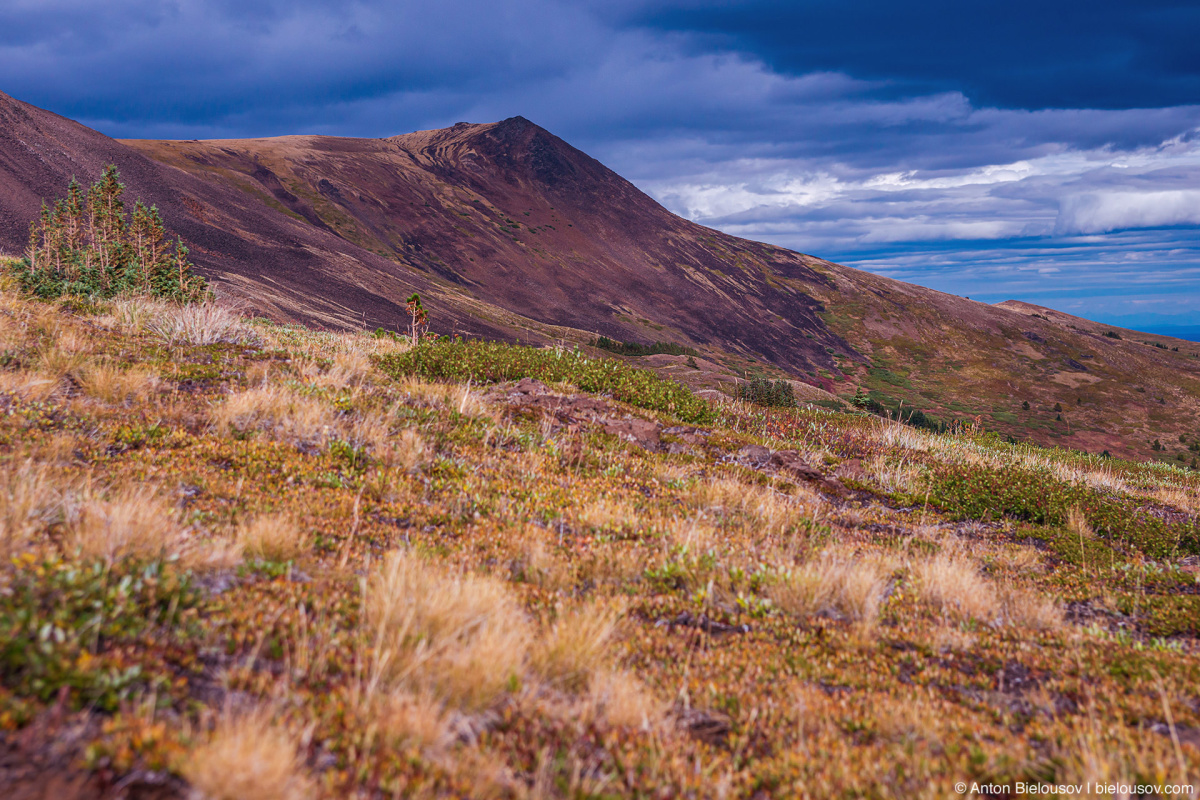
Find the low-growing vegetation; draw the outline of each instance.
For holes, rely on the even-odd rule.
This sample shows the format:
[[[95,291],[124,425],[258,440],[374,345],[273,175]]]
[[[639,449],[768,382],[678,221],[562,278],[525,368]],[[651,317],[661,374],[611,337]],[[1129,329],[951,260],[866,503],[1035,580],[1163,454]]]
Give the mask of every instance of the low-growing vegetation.
[[[180,322],[180,305],[142,298],[36,301],[10,284],[0,294],[0,743],[22,757],[0,760],[0,783],[20,798],[82,785],[81,796],[363,798],[869,797],[954,796],[956,784],[1113,782],[1157,787],[1190,783],[1200,767],[1199,475],[1183,468],[1017,444],[966,426],[940,433],[869,414],[731,401],[715,405],[627,363],[553,349],[317,331],[244,319],[222,305]]]
[[[527,377],[549,382],[568,382],[583,391],[608,394],[617,399],[642,408],[669,413],[686,422],[701,423],[711,418],[708,405],[681,384],[661,378],[649,371],[632,367],[618,360],[589,358],[575,350],[551,350],[493,342],[454,340],[439,340],[383,359],[380,366],[391,375],[409,374],[427,378],[490,383]]]

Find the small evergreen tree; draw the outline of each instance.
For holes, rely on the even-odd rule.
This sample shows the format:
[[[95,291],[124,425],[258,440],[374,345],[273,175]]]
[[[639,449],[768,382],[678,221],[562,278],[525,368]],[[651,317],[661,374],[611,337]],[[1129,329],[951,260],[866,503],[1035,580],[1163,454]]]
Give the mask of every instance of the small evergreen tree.
[[[427,315],[423,307],[421,299],[417,293],[413,293],[408,299],[406,303],[406,307],[411,319],[411,335],[413,347],[419,344],[420,337],[427,329]]]
[[[108,165],[99,180],[85,191],[73,177],[68,187],[67,196],[50,206],[44,203],[38,220],[31,225],[29,243],[24,257],[14,270],[23,289],[46,299],[64,294],[109,297],[124,293],[149,294],[181,302],[198,301],[208,296],[207,282],[195,273],[181,238],[171,248],[158,208],[137,202],[130,220],[122,197],[124,190],[116,165]]]

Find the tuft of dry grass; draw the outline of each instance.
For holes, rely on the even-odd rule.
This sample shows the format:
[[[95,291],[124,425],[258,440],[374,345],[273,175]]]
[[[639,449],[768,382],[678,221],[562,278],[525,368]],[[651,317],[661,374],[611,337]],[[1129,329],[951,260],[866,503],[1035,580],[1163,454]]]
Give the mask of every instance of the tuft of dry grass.
[[[415,428],[407,428],[399,433],[394,439],[391,447],[380,451],[382,456],[393,465],[408,473],[414,473],[420,471],[428,462],[430,454],[430,446]]]
[[[413,747],[428,755],[436,755],[444,752],[453,744],[454,734],[449,716],[443,702],[428,694],[416,695],[401,691],[378,697],[367,713],[369,720],[380,728],[390,746],[404,749]]]
[[[275,723],[273,711],[264,708],[234,716],[228,714],[219,721],[210,739],[191,751],[182,764],[181,773],[191,786],[191,799],[196,800],[304,800],[317,796],[315,784],[304,768],[299,737]]]
[[[15,468],[9,464],[0,473],[0,556],[5,559],[30,546],[41,531],[61,516],[63,507],[62,489],[57,483],[54,476],[46,465],[27,461]]]
[[[171,344],[179,343],[195,346],[204,346],[221,343],[248,344],[259,340],[254,331],[246,325],[239,314],[231,309],[210,301],[203,303],[179,306],[167,305],[158,310],[145,325],[145,329]]]
[[[179,523],[177,512],[154,487],[141,486],[116,490],[106,497],[86,493],[68,505],[65,544],[84,558],[101,559],[110,564],[124,559],[155,560],[180,555],[184,541],[184,532]]]
[[[587,702],[593,716],[614,726],[645,730],[658,726],[666,712],[665,705],[656,699],[634,676],[627,672],[601,668],[593,672],[588,688]]]
[[[620,531],[631,528],[638,522],[638,516],[632,504],[623,498],[606,495],[585,504],[580,510],[576,518],[578,524],[589,529],[600,531]]]
[[[361,386],[365,382],[373,367],[368,355],[357,349],[337,351],[333,356],[331,365],[326,369],[322,369],[316,362],[308,361],[302,364],[299,369],[300,375],[306,382],[319,387],[341,389]]]
[[[26,401],[45,401],[54,395],[62,389],[64,376],[35,370],[0,371],[0,394],[7,394],[14,395]]]
[[[530,641],[529,622],[505,584],[495,579],[474,575],[455,575],[409,551],[393,551],[365,583],[364,617],[372,643],[368,657],[373,685],[380,688],[404,686],[418,693],[428,692],[456,706],[477,710],[492,704],[522,671]]]
[[[854,559],[832,554],[824,554],[816,559],[786,572],[770,587],[769,596],[773,603],[786,612],[800,617],[823,613],[844,617],[869,627],[876,622],[887,587],[887,579],[881,564],[874,559],[858,558]]]
[[[1022,590],[1011,586],[1001,588],[999,594],[1000,604],[1004,621],[1012,625],[1039,631],[1055,631],[1061,629],[1065,623],[1062,609],[1057,603],[1034,592]]]
[[[999,600],[993,588],[980,573],[974,562],[970,559],[945,553],[941,553],[928,560],[915,563],[912,572],[920,597],[926,602],[945,612],[951,611],[986,621],[994,619],[1000,610]]]
[[[78,378],[82,389],[87,395],[111,404],[123,404],[142,400],[157,388],[159,381],[157,374],[150,370],[142,367],[124,368],[115,364],[104,362],[93,362],[85,365],[78,371]]]
[[[271,561],[281,562],[291,560],[307,552],[307,543],[305,533],[297,523],[289,516],[281,514],[267,514],[257,516],[239,526],[235,538],[236,545],[248,556]]]
[[[556,592],[570,588],[573,582],[573,572],[570,566],[554,552],[552,543],[547,541],[549,534],[536,526],[529,525],[508,537],[507,545],[510,555],[509,569],[512,579],[532,584],[547,590]]]
[[[593,603],[572,609],[561,615],[547,634],[533,644],[530,661],[532,669],[550,685],[572,692],[577,692],[585,687],[596,669],[604,664],[615,629],[618,615],[613,609],[597,605]]]
[[[883,454],[877,454],[866,465],[867,472],[873,477],[878,486],[886,492],[893,493],[913,493],[917,491],[922,472],[918,466],[902,458],[898,460],[890,458]]]
[[[304,396],[282,386],[266,385],[235,393],[213,409],[211,417],[218,430],[224,433],[244,434],[252,430],[262,430],[277,438],[302,444],[323,444],[332,436],[336,422],[331,407],[315,398]]]
[[[143,295],[118,297],[110,303],[108,314],[101,317],[97,323],[107,326],[111,325],[127,333],[142,333],[151,321],[167,312],[171,305],[167,302]]]

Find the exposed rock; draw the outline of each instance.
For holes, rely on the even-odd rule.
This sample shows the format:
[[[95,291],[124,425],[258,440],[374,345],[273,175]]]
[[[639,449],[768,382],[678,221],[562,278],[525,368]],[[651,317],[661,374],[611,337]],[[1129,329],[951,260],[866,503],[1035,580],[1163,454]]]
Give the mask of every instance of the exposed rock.
[[[759,445],[750,444],[745,446],[738,451],[737,456],[738,460],[760,467],[766,464],[771,457],[771,451],[769,448]]]
[[[711,745],[719,745],[724,744],[731,730],[731,722],[728,716],[721,713],[688,708],[676,710],[676,717],[678,725],[692,737]]]
[[[746,633],[751,630],[748,624],[730,624],[711,619],[706,614],[702,614],[698,617],[687,611],[682,611],[673,619],[661,619],[654,623],[656,627],[668,626],[672,627],[677,626],[694,627],[713,635],[722,635],[734,633]]]
[[[630,417],[625,419],[616,420],[612,419],[600,419],[599,423],[605,432],[635,443],[648,449],[656,449],[660,443],[659,427],[656,423],[643,419]]]
[[[542,382],[532,378],[527,377],[520,380],[514,388],[515,392],[523,394],[544,394],[549,391],[547,386]]]

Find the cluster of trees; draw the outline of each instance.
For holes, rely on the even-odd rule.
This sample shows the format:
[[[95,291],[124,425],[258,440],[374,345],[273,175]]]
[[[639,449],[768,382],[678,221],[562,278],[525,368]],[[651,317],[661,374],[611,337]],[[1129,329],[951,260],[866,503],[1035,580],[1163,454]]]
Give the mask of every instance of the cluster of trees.
[[[108,165],[100,178],[86,190],[72,178],[66,197],[49,206],[43,203],[40,218],[31,225],[28,249],[14,272],[25,289],[40,297],[56,297],[66,294],[109,297],[124,293],[148,294],[183,302],[199,301],[208,295],[207,281],[193,272],[186,247],[178,236],[172,244],[157,209],[137,201],[130,217],[122,199],[124,188],[115,165]]]
[[[633,342],[624,342],[611,339],[605,336],[601,336],[591,342],[593,346],[623,355],[634,356],[641,356],[663,354],[696,356],[700,353],[693,348],[675,343],[667,342],[658,342],[648,345],[644,345]]]
[[[760,405],[780,407],[793,407],[797,405],[792,385],[788,381],[782,380],[773,381],[764,377],[756,377],[738,385],[738,397]]]
[[[854,407],[879,416],[900,421],[905,424],[937,433],[941,433],[951,430],[954,426],[948,425],[934,417],[925,414],[923,410],[913,408],[905,409],[902,404],[896,407],[890,407],[867,395],[860,385],[850,402]]]

